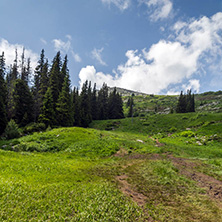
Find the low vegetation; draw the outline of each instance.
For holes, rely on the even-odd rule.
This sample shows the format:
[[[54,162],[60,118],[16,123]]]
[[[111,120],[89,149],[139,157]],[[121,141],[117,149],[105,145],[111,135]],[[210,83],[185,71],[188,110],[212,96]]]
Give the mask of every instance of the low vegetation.
[[[220,102],[216,105],[217,111],[204,112],[199,107],[213,103],[218,94],[212,93],[197,98],[196,107],[199,112],[178,114],[170,112],[166,114],[159,113],[175,104],[176,97],[150,96],[134,96],[135,111],[139,113],[130,118],[92,121],[90,128],[70,127],[52,129],[43,124],[29,124],[21,130],[14,122],[10,123],[7,135],[0,140],[0,221],[119,221],[222,221],[222,129],[222,115],[220,111]],[[19,133],[18,138],[10,139],[10,133]],[[125,105],[124,112],[129,113],[128,109]],[[146,105],[150,111],[143,109]],[[130,98],[126,96],[125,103]],[[158,103],[158,110],[154,109]],[[200,99],[207,97],[207,100]],[[155,103],[150,101],[155,99]]]

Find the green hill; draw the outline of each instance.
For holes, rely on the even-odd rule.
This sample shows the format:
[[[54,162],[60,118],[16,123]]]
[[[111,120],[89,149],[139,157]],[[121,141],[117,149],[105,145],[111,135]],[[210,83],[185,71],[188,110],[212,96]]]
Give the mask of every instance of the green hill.
[[[59,128],[37,133],[12,140],[0,140],[0,221],[118,221],[222,221],[222,118],[220,93],[209,93],[196,96],[196,113],[176,114],[160,114],[166,109],[176,105],[177,96],[155,96],[149,95],[135,96],[136,117],[117,120],[94,121],[87,129],[77,127]],[[127,96],[123,99],[127,102]]]

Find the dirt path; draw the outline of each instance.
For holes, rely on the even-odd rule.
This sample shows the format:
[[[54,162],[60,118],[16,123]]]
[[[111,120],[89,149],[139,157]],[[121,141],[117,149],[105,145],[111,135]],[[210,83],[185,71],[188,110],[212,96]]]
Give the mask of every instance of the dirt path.
[[[117,176],[116,179],[120,184],[120,189],[125,195],[129,197],[140,206],[142,207],[143,206],[147,203],[146,202],[147,197],[144,195],[132,189],[131,185],[127,182],[128,176],[126,175],[119,175],[121,176]]]
[[[178,158],[174,157],[171,155],[168,156],[168,157],[173,163],[176,168],[178,168],[180,173],[197,182],[198,186],[205,189],[207,193],[212,199],[216,200],[222,204],[222,181],[217,180],[214,178],[205,174],[198,172],[194,169],[198,166],[198,163],[196,163],[187,159],[182,158]]]

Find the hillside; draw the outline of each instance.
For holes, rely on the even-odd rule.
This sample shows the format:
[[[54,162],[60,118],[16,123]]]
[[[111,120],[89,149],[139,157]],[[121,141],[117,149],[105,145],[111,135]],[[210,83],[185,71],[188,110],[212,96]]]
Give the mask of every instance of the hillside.
[[[196,95],[196,104],[198,112],[182,114],[161,114],[156,110],[149,111],[144,109],[154,109],[156,104],[165,109],[177,101],[175,96],[135,96],[138,117],[113,120],[93,121],[88,129],[77,127],[49,129],[45,132],[41,132],[11,140],[0,140],[0,206],[0,221],[131,221],[222,221],[222,120],[220,95],[212,95],[206,94]],[[198,110],[202,105],[207,108]]]

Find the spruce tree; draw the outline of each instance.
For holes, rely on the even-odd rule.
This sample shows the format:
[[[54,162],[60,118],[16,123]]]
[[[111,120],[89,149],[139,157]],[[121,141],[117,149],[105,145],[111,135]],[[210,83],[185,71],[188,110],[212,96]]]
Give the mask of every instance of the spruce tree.
[[[34,102],[35,100],[34,107],[34,118],[35,122],[37,121],[40,114],[41,106],[43,102],[43,96],[41,96],[40,92],[40,88],[41,80],[43,69],[45,63],[45,59],[44,50],[43,48],[40,55],[40,58],[38,62],[38,64],[35,70],[34,81],[34,85],[32,90],[33,94]]]
[[[97,120],[98,118],[98,106],[97,95],[96,84],[95,82],[93,89],[91,97],[91,110],[92,120]]]
[[[82,89],[80,96],[80,106],[81,122],[81,126],[86,127],[88,127],[89,123],[93,120],[92,119],[90,108],[90,101],[88,87],[88,81],[87,81],[83,84]]]
[[[49,85],[51,89],[54,107],[54,109],[56,108],[56,104],[58,100],[59,94],[61,91],[62,86],[60,82],[61,80],[61,72],[60,74],[61,66],[61,61],[60,52],[57,52],[57,53],[53,60],[51,69],[49,75]]]
[[[43,104],[41,109],[41,113],[39,117],[39,122],[42,122],[46,124],[46,126],[51,126],[55,125],[56,121],[55,119],[56,117],[54,109],[53,98],[52,90],[49,86],[48,88],[45,95],[44,94]]]
[[[73,102],[72,108],[73,108],[74,124],[76,126],[81,126],[81,119],[80,104],[80,98],[78,88],[75,88],[75,86],[72,94],[72,104]]]
[[[179,97],[176,109],[177,114],[178,113],[186,113],[187,105],[186,97],[187,96],[183,95],[183,91],[181,91],[181,93]]]
[[[106,84],[104,83],[101,89],[99,90],[98,95],[98,117],[99,115],[98,119],[103,120],[108,119],[108,88]]]
[[[60,93],[56,108],[57,114],[57,121],[58,125],[63,126],[72,126],[73,124],[73,117],[71,101],[70,86],[70,81],[68,75],[64,78],[62,90]]]
[[[119,119],[124,117],[123,110],[123,104],[121,96],[117,93],[116,88],[117,87],[115,87],[112,93],[110,93],[108,101],[108,118],[111,119]]]
[[[133,117],[133,108],[134,104],[133,95],[128,99],[129,106],[128,104],[129,108],[129,110],[127,116],[129,117]]]
[[[1,56],[0,54],[0,136],[3,133],[7,124],[6,106],[7,91],[6,87],[5,78],[4,80],[5,72],[5,63],[4,54],[3,52]]]
[[[19,79],[17,79],[15,83],[15,87],[13,92],[14,110],[13,115],[13,119],[15,119],[16,123],[22,126],[24,126],[30,122],[33,121],[33,100],[32,95],[27,85],[23,80]]]

